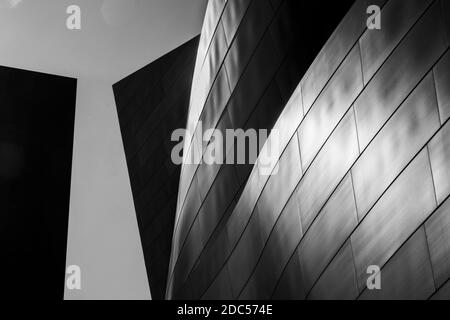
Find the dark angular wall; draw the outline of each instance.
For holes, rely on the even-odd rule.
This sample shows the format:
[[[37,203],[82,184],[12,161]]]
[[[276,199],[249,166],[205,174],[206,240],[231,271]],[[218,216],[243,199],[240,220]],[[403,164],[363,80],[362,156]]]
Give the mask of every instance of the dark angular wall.
[[[63,299],[64,292],[66,249],[69,207],[76,90],[76,80],[62,77],[4,67],[0,67],[0,249],[2,258],[0,263],[1,291],[12,298]]]
[[[183,45],[117,83],[113,86],[132,190],[147,272],[153,300],[164,298],[172,237],[180,172],[180,167],[171,162],[171,152],[176,142],[171,142],[171,133],[176,129],[186,127],[190,92],[199,37],[196,37]]]
[[[208,129],[217,128],[223,131],[227,129],[271,129],[299,82],[318,53],[350,7],[353,1],[328,2],[325,7],[322,2],[252,0],[239,0],[227,1],[211,0],[208,5],[200,41],[193,81],[187,129],[195,136],[186,142],[184,150],[188,156],[198,155],[202,147],[197,143]],[[239,296],[229,290],[228,270],[219,276],[224,286],[213,293],[208,291],[231,251],[226,230],[229,218],[241,196],[253,165],[196,165],[186,164],[182,167],[172,250],[170,271],[166,298],[182,298],[219,297],[230,298]],[[253,258],[251,247],[239,257],[241,263],[250,265]],[[243,278],[250,275],[250,270],[243,268],[233,276]]]
[[[242,178],[239,168],[224,166],[219,170],[211,166],[183,166],[177,212],[179,218],[175,230],[167,298],[242,299],[410,299],[449,298],[450,254],[450,201],[449,46],[450,11],[446,0],[359,0],[353,5],[308,69],[296,83],[295,93],[285,92],[290,98],[287,104],[280,105],[281,115],[265,123],[280,131],[279,172],[271,176],[261,175],[257,165],[252,166],[249,178]],[[203,114],[225,112],[218,122],[220,127],[244,127],[254,105],[261,106],[264,116],[282,98],[284,73],[278,73],[280,48],[286,45],[290,28],[278,31],[292,21],[287,18],[270,20],[267,16],[278,16],[291,1],[212,1],[209,5],[200,43],[199,57],[205,56],[213,72],[195,72],[188,128],[195,128],[198,119],[214,119],[213,126],[219,117],[202,117]],[[382,267],[382,291],[366,290],[367,269],[371,265]],[[382,30],[368,30],[366,8],[377,3],[382,9]],[[307,15],[314,16],[316,11],[288,11],[301,20]],[[308,47],[301,33],[291,37]],[[205,75],[218,73],[214,82]],[[267,34],[259,30],[270,24]],[[258,106],[252,114],[258,115]]]

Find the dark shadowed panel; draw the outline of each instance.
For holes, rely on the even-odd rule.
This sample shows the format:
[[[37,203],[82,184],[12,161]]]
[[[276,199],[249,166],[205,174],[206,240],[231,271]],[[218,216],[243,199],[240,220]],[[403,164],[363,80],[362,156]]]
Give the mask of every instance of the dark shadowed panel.
[[[120,81],[113,86],[132,190],[147,272],[153,299],[164,299],[176,209],[180,168],[171,161],[171,151],[178,142],[171,141],[172,132],[176,129],[185,128],[189,106],[190,91],[199,38],[197,37]],[[196,207],[190,211],[195,212],[200,204],[200,196],[195,194],[197,201],[192,200],[189,204]]]
[[[2,291],[12,298],[26,298],[32,289],[36,290],[35,299],[63,299],[65,280],[65,265],[71,179],[76,91],[77,81],[73,79],[4,67],[0,67],[0,217],[0,248],[2,255],[0,266],[0,273],[2,277]]]
[[[306,295],[305,289],[304,282],[301,275],[300,268],[300,262],[298,258],[298,254],[296,250],[286,266],[274,292],[272,299],[278,300],[291,299],[301,300],[305,299]]]

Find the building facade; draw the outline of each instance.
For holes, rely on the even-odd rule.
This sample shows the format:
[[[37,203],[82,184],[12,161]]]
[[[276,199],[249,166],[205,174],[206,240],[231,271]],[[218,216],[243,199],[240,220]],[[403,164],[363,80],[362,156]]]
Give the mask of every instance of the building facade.
[[[171,142],[171,133],[178,128],[185,128],[189,105],[189,97],[199,37],[195,38],[115,84],[113,87],[132,190],[140,235],[151,293],[153,299],[164,299],[175,213],[180,171],[180,167],[171,162],[171,152],[176,142]]]
[[[1,288],[10,298],[63,299],[64,294],[66,251],[72,164],[72,157],[76,93],[77,80],[69,78],[5,67],[0,67],[0,214],[2,222],[0,224],[0,247],[2,258],[0,264]]]
[[[298,1],[228,1],[210,0],[199,44],[192,84],[187,129],[193,134],[185,142],[186,158],[205,150],[198,142],[208,128],[277,129],[279,133],[278,173],[264,176],[260,171],[261,156],[255,165],[230,165],[184,164],[181,169],[166,298],[213,299],[344,299],[449,298],[450,254],[450,107],[450,4],[444,0],[358,0],[350,7],[336,6],[332,15],[339,18],[334,25],[328,16],[322,17],[331,30],[310,25],[311,19],[300,19],[299,14],[305,10]],[[381,29],[367,28],[369,5],[377,5],[381,10]],[[381,290],[368,290],[367,281],[375,268],[381,269]],[[326,35],[321,43],[320,31]]]

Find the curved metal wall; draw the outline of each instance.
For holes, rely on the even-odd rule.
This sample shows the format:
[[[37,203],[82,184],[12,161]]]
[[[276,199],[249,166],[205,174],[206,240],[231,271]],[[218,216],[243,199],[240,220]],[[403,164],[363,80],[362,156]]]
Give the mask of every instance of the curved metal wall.
[[[354,4],[303,77],[273,126],[282,134],[278,173],[271,176],[259,174],[258,164],[246,169],[251,171],[248,179],[240,177],[241,168],[223,165],[215,181],[224,181],[209,188],[219,168],[209,166],[184,166],[182,170],[167,294],[167,298],[242,299],[287,298],[291,299],[422,298],[448,296],[448,281],[450,273],[450,123],[449,35],[450,13],[448,0],[408,0],[370,1],[360,0]],[[251,60],[266,66],[247,76],[245,71],[237,83],[233,72],[248,61],[248,54],[233,54],[233,44],[226,55],[212,36],[212,26],[218,25],[224,33],[223,41],[238,28],[226,28],[224,9],[247,1],[210,1],[202,34],[192,92],[188,128],[194,128],[198,119],[214,119],[224,108],[222,99],[231,98],[219,123],[220,128],[241,128],[248,111],[242,105],[255,105],[261,88],[268,87],[269,79],[276,72],[280,57],[266,48],[282,48],[284,39],[279,35],[262,41]],[[221,99],[201,97],[208,84],[198,67],[202,60],[209,70],[220,70],[212,88],[220,87]],[[227,24],[247,31],[243,47],[249,48],[258,34],[256,27],[247,29],[237,22],[245,16],[243,7],[229,11],[234,23]],[[382,268],[382,290],[370,291],[366,289],[367,268],[372,264]],[[382,9],[382,30],[368,30],[366,8],[377,3]],[[223,57],[225,62],[219,69],[214,62]],[[241,85],[245,93],[242,97],[235,93]],[[189,150],[197,149],[194,138]],[[262,107],[262,115],[271,109]],[[259,11],[258,22],[265,16]]]

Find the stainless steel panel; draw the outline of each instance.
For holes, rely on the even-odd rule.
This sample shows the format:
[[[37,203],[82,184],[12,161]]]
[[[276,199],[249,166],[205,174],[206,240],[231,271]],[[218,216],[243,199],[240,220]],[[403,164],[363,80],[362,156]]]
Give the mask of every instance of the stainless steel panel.
[[[206,199],[208,193],[222,165],[218,164],[206,164],[204,161],[199,167],[197,172],[196,175],[198,181],[199,191],[202,198],[202,199]]]
[[[408,237],[428,216],[432,212],[436,205],[427,151],[425,148],[392,185],[360,224],[351,237],[352,245],[354,251],[356,268],[360,290],[364,288],[366,281],[366,271],[368,266],[375,265],[382,267],[388,260],[405,241]]]
[[[209,50],[205,59],[202,71],[207,77],[209,83],[213,83],[214,80],[225,57],[228,47],[222,23],[219,20],[214,36],[210,45]]]
[[[222,216],[225,212],[233,199],[240,185],[239,186],[233,165],[223,165],[220,172],[217,177],[207,196],[199,213],[200,225],[201,232],[205,237],[206,240],[210,235],[217,225]]]
[[[200,62],[203,62],[210,44],[216,28],[225,6],[227,0],[216,0],[212,1],[208,1],[208,3],[205,14],[205,19],[203,24],[199,46],[199,52]]]
[[[448,282],[436,292],[431,298],[431,300],[441,300],[443,301],[448,300],[446,301],[450,300],[450,281],[446,281]]]
[[[233,298],[232,292],[231,290],[229,277],[227,268],[225,266],[216,278],[205,294],[202,298],[204,300],[232,300]]]
[[[242,289],[245,283],[249,278],[258,260],[264,245],[260,228],[261,224],[259,220],[258,210],[256,208],[250,220],[248,225],[228,261],[228,267],[231,280],[231,284],[233,291],[233,295],[237,297]]]
[[[448,51],[434,69],[434,73],[436,85],[436,89],[438,98],[438,102],[440,111],[441,121],[443,124],[450,116],[450,51]]]
[[[313,160],[317,153],[338,123],[347,111],[363,87],[361,64],[359,50],[358,46],[355,46],[336,73],[327,85],[314,104],[309,112],[305,117],[299,129],[299,139],[301,147],[301,156],[303,169],[306,170]]]
[[[264,290],[265,285],[264,282],[260,282],[254,277],[252,277],[247,284],[241,293],[238,298],[238,300],[268,300],[266,290]],[[269,278],[271,277],[271,274],[268,274]],[[261,298],[264,296],[266,298]]]
[[[187,278],[204,245],[201,236],[198,219],[195,219],[191,231],[186,239],[186,243],[180,252],[179,257],[175,266],[172,284],[175,293],[183,285]]]
[[[242,75],[239,82],[235,87],[230,83],[231,88],[234,88],[233,96],[230,100],[228,107],[230,117],[234,128],[243,128],[252,111],[258,103],[282,62],[280,58],[273,53],[273,42],[269,34],[266,34],[261,41],[252,58]],[[230,66],[226,66],[228,74],[230,78]]]
[[[172,298],[176,300],[189,299],[189,297],[192,297],[192,287],[190,282],[185,282],[182,287],[177,290],[173,295]]]
[[[269,179],[257,203],[261,225],[262,229],[261,228],[262,235],[265,240],[269,237],[269,234],[274,226],[276,221],[297,185],[302,175],[297,137],[294,136],[285,150],[279,162],[277,173],[269,177]]]
[[[382,29],[377,31],[367,30],[360,39],[362,62],[363,60],[364,82],[366,85],[402,38],[432,1],[430,0],[396,0],[387,2],[381,12],[382,20]]]
[[[302,240],[298,250],[302,273],[305,283],[306,290],[309,291],[322,272],[330,262],[333,257],[349,236],[358,223],[351,178],[349,173],[344,180],[334,193],[320,213]]]
[[[351,245],[349,240],[337,254],[319,279],[309,294],[307,299],[314,300],[351,300],[356,298],[358,294],[355,271]]]
[[[446,43],[439,5],[436,1],[434,4],[414,27],[368,85],[355,103],[355,108],[358,127],[358,132],[361,151],[365,148],[376,133],[416,85],[421,78],[426,74],[446,48]]]
[[[351,109],[344,118],[308,170],[305,174],[300,183],[297,196],[299,200],[302,226],[304,231],[308,229],[313,220],[339,182],[345,175],[358,156],[358,147],[354,116]]]
[[[434,84],[431,72],[414,91],[389,121],[364,152],[352,170],[358,213],[361,220],[389,185],[414,156],[429,140],[438,129],[440,124]]]
[[[233,91],[237,83],[250,59],[270,22],[270,21],[273,16],[273,11],[268,0],[262,0],[258,1],[252,1],[245,16],[241,22],[241,23],[234,40],[225,59],[225,64],[229,77],[231,90]]]
[[[247,185],[245,186],[241,196],[226,226],[230,247],[234,247],[245,228],[249,220],[251,215],[256,207],[256,203],[260,195],[262,188],[260,184],[260,178],[257,172],[257,168],[250,176]]]
[[[426,237],[422,226],[403,246],[381,270],[381,290],[365,290],[359,298],[366,301],[367,299],[374,300],[395,300],[399,299],[406,300],[412,300],[427,299],[435,290],[433,275],[429,258]]]
[[[211,134],[205,136],[205,131],[209,129],[214,129],[217,125],[224,109],[230,97],[230,91],[226,74],[225,68],[223,66],[220,70],[216,80],[211,91],[210,95],[207,100],[201,118],[203,129],[203,139],[209,141],[211,138]]]
[[[271,143],[278,143],[279,147],[277,150],[281,153],[290,140],[296,133],[296,131],[300,123],[303,118],[303,111],[301,91],[301,86],[299,85],[295,90],[273,128],[278,131],[279,135],[278,140]],[[260,152],[264,155],[266,153]]]
[[[195,178],[196,171],[198,164],[193,164],[187,163],[183,165],[181,171],[180,180],[179,193],[177,210],[181,210],[192,182]],[[187,154],[188,152],[187,158],[193,159],[199,155],[198,151],[196,151],[196,146],[192,144],[190,148],[188,149]]]
[[[234,0],[232,1],[227,1],[227,3],[222,16],[222,20],[225,31],[226,38],[228,43],[230,43],[234,37],[235,33],[239,26],[243,17],[246,12],[251,0]]]
[[[378,5],[382,6],[387,0],[358,0],[354,5],[330,38],[306,74],[302,82],[304,109],[307,112],[327,82],[359,38],[362,33],[366,28],[367,17],[366,10],[369,5]]]
[[[178,256],[180,247],[184,242],[194,220],[201,205],[201,201],[197,185],[197,181],[195,178],[192,184],[187,195],[185,204],[180,214],[180,219],[175,233],[173,249],[176,258]]]
[[[429,146],[430,158],[433,175],[434,183],[436,191],[436,195],[438,203],[442,203],[445,199],[450,193],[450,122],[448,122],[437,134],[430,143]]]
[[[199,259],[199,263],[195,267],[190,276],[192,283],[196,283],[192,292],[196,293],[195,297],[200,297],[212,282],[223,266],[229,254],[229,249],[227,236],[225,231],[222,227],[221,231],[214,234],[206,245]]]
[[[271,299],[278,300],[290,299],[301,300],[305,300],[306,295],[303,283],[303,279],[301,277],[300,265],[297,252],[296,251],[291,258],[282,275]]]
[[[293,253],[302,236],[298,205],[296,197],[291,198],[281,214],[280,218],[277,222],[262,254],[259,262],[249,282],[240,298],[265,299],[269,299],[289,259]]]
[[[257,105],[252,114],[249,118],[243,129],[253,129],[257,130],[262,129],[267,129],[269,134],[285,105],[281,103],[282,99],[279,88],[275,80],[272,80],[269,86],[261,97]],[[260,144],[259,149],[263,146]],[[263,141],[259,143],[263,143]]]
[[[226,133],[227,129],[235,129],[231,121],[228,109],[227,107],[222,114],[222,115],[216,127],[217,130],[223,134],[225,139],[226,139]],[[233,145],[231,144],[224,143],[223,150],[223,155],[227,155],[225,159],[228,159],[228,157],[231,157],[230,154],[232,150]],[[224,163],[228,162],[224,159]]]
[[[438,287],[444,284],[450,277],[450,199],[441,205],[441,206],[433,215],[425,225],[426,236],[427,236],[431,260],[433,268],[435,281]]]

